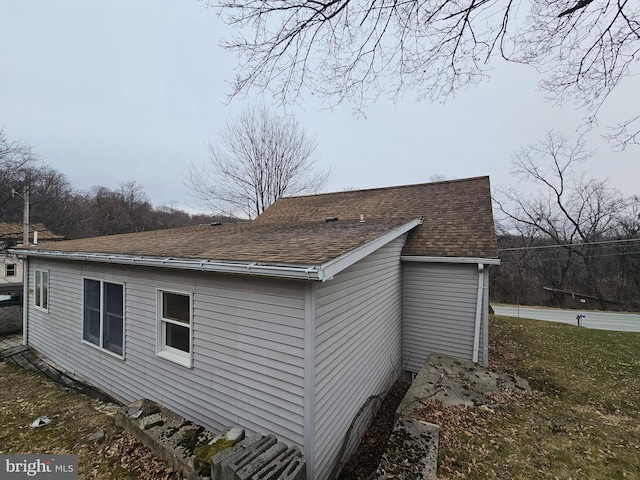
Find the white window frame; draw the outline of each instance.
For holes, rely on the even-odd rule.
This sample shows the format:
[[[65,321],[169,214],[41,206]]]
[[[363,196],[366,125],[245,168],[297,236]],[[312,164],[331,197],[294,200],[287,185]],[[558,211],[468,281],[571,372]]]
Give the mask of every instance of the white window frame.
[[[159,289],[157,291],[157,339],[156,352],[157,356],[191,369],[193,365],[193,295],[191,292],[179,291],[171,289]],[[189,297],[189,325],[169,319],[163,317],[163,294],[166,293],[185,296]],[[165,331],[164,324],[171,323],[189,329],[189,352],[185,352],[181,350],[166,345],[165,338]]]
[[[17,264],[13,263],[8,263],[6,264],[5,265],[5,277],[13,277],[17,276]]]
[[[97,349],[116,358],[121,359],[125,359],[126,315],[125,311],[126,299],[125,297],[126,293],[125,283],[109,280],[87,277],[83,277],[82,282],[82,314],[81,337],[82,343]],[[104,283],[121,286],[122,288],[122,354],[119,354],[104,347],[104,317],[105,313],[104,304]],[[100,309],[100,327],[99,344],[94,343],[84,338],[85,334],[85,282],[86,280],[98,282],[100,285],[100,297],[99,301]]]
[[[39,310],[46,312],[48,312],[49,306],[50,274],[49,270],[35,269],[34,276],[34,307]],[[46,274],[46,280],[44,279]]]

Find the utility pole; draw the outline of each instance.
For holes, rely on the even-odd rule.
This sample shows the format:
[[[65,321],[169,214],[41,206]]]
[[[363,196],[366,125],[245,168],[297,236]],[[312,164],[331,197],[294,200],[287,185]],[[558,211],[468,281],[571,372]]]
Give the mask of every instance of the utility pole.
[[[30,217],[29,219],[30,214],[29,210],[30,206],[29,195],[29,187],[25,184],[23,192],[24,205],[23,218],[23,246],[26,247],[29,245],[29,235]]]

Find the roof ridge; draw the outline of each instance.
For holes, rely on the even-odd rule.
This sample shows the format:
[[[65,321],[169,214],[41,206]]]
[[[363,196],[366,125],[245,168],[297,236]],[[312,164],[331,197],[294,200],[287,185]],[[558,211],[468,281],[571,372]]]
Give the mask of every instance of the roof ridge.
[[[472,177],[431,182],[426,182],[393,186],[369,188],[337,191],[331,192],[325,192],[313,194],[303,195],[284,196],[279,198],[286,199],[292,199],[316,197],[340,194],[381,191],[390,190],[394,190],[431,185],[436,185],[450,183],[456,183],[473,181],[477,181],[483,179],[489,179],[489,175],[482,175],[480,176]]]

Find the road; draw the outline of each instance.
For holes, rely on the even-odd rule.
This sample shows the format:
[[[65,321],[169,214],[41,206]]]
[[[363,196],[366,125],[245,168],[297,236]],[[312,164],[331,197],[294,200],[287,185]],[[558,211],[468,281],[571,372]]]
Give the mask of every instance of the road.
[[[492,305],[495,313],[500,315],[551,321],[576,325],[577,323],[576,315],[585,315],[581,320],[582,326],[589,328],[605,330],[640,332],[640,314],[582,310],[545,308],[541,307],[529,307],[510,305]]]

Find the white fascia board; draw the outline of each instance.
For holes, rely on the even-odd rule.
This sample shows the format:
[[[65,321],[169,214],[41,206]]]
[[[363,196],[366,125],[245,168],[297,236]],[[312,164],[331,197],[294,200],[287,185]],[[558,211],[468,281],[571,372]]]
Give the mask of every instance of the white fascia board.
[[[465,257],[449,257],[427,256],[421,256],[403,255],[401,257],[401,261],[408,262],[437,263],[451,263],[472,264],[495,265],[499,265],[502,261],[498,258]]]
[[[411,230],[422,223],[422,219],[416,219],[395,229],[379,237],[374,240],[329,261],[320,266],[320,281],[326,281],[331,280],[335,275],[362,259],[369,255],[398,237]]]
[[[206,260],[135,256],[130,255],[72,252],[49,251],[28,249],[30,250],[16,250],[16,253],[32,257],[66,260],[88,261],[92,262],[168,268],[226,273],[255,275],[306,280],[320,280],[320,273],[318,267],[312,266],[291,266],[265,265],[253,263],[225,262]]]

